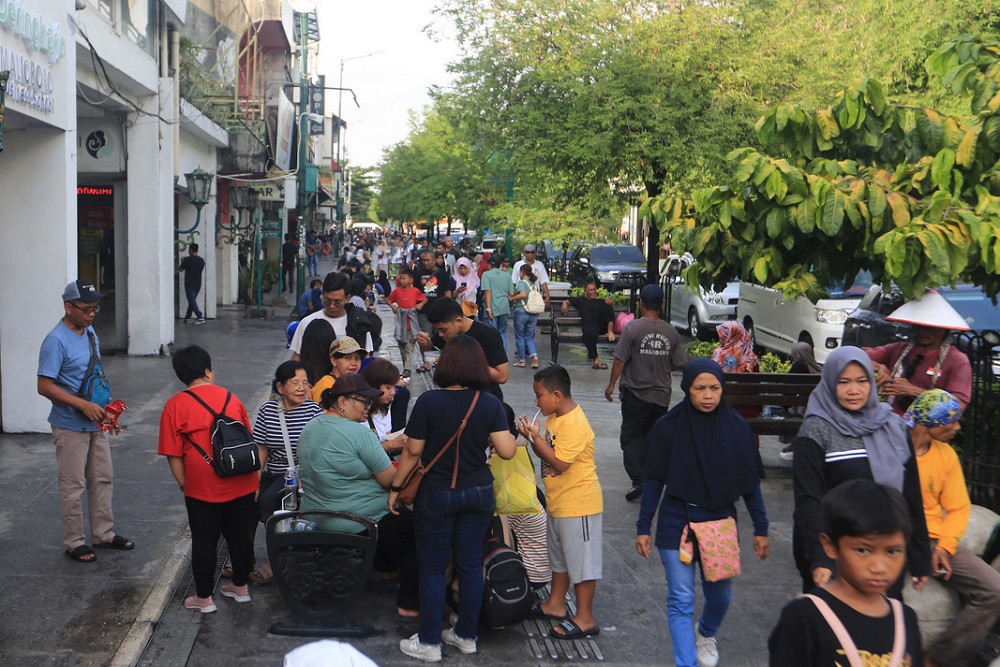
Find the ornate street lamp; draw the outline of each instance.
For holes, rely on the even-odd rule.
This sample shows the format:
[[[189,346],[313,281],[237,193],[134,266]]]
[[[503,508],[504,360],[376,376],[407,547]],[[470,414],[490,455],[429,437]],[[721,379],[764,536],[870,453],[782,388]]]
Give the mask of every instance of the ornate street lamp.
[[[200,220],[200,214],[203,207],[209,202],[210,196],[211,183],[214,178],[214,174],[207,173],[198,167],[192,172],[185,174],[185,178],[187,183],[189,202],[196,207],[196,220],[193,226],[185,230],[180,230],[175,227],[175,232],[179,234],[187,234],[192,232],[199,226]]]
[[[229,233],[219,237],[225,242],[231,244],[235,243],[240,235],[250,232],[254,223],[253,215],[248,215],[244,225],[243,211],[256,210],[260,192],[246,183],[238,183],[229,186],[230,205],[237,210],[236,221],[229,224],[224,223],[220,216],[216,221],[217,230]]]

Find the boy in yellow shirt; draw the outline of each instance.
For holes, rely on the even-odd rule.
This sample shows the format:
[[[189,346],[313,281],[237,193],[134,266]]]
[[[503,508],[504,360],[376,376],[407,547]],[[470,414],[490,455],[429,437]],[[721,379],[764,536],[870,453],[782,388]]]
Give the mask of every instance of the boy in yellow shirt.
[[[538,371],[532,380],[536,404],[547,418],[544,436],[540,434],[538,423],[523,416],[518,421],[519,432],[527,439],[542,462],[541,473],[546,489],[548,519],[548,550],[552,573],[552,591],[547,601],[533,606],[530,617],[562,621],[550,631],[553,638],[571,640],[597,635],[600,631],[591,613],[597,580],[602,577],[602,526],[603,498],[594,458],[594,433],[581,407],[572,399],[570,376],[562,366],[554,365]],[[571,583],[574,587],[577,605],[576,615],[571,618],[566,613],[565,596]]]
[[[972,664],[989,631],[1000,616],[1000,574],[978,556],[958,544],[967,529],[971,506],[960,462],[956,453],[948,444],[960,430],[961,405],[955,397],[940,388],[920,393],[904,417],[911,430],[911,437],[916,455],[928,532],[933,548],[932,563],[935,575],[963,598],[962,609],[945,632],[926,650],[925,667],[959,667]]]

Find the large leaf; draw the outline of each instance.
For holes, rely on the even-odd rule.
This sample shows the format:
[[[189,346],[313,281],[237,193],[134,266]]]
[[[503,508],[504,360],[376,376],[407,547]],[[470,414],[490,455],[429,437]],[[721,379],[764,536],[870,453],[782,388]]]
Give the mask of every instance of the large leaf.
[[[939,188],[943,190],[949,190],[951,183],[951,172],[956,160],[956,152],[949,148],[942,148],[933,159],[931,170],[932,178],[933,183]]]
[[[983,125],[975,125],[968,130],[964,135],[955,153],[955,161],[958,165],[968,167],[972,166],[975,158],[976,146],[979,135],[983,128]]]
[[[820,135],[824,140],[829,141],[840,134],[840,127],[835,119],[831,109],[823,109],[816,112],[815,120],[820,133]]]

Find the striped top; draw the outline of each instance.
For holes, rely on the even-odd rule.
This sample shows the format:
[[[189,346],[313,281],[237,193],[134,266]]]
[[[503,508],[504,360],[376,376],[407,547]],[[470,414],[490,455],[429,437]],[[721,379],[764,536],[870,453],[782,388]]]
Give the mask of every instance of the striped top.
[[[271,474],[283,475],[289,467],[278,413],[279,407],[277,401],[267,401],[260,406],[253,428],[254,439],[258,445],[269,447],[269,452],[264,469]],[[323,410],[320,405],[307,399],[302,405],[290,411],[285,411],[285,418],[295,465],[298,465],[297,445],[304,426]]]

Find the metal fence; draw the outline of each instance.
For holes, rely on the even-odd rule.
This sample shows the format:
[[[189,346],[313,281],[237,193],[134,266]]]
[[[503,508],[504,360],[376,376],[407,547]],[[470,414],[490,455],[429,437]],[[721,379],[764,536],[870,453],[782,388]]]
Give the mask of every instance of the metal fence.
[[[973,379],[972,398],[962,421],[962,429],[954,443],[959,453],[972,502],[1000,513],[1000,333],[993,331],[979,332],[963,332],[955,335],[955,345],[966,353],[971,363]]]

